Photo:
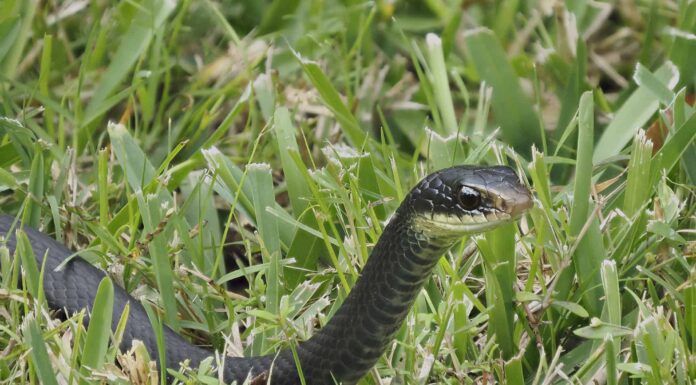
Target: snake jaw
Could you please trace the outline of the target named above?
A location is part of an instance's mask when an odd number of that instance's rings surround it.
[[[504,212],[494,212],[488,214],[469,217],[466,216],[462,217],[437,213],[433,214],[433,216],[419,215],[414,218],[414,227],[431,240],[441,239],[453,242],[467,235],[477,234],[498,226],[515,218],[509,214]]]

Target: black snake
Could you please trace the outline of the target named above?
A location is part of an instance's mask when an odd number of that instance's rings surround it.
[[[503,166],[455,166],[428,175],[411,190],[391,219],[373,250],[357,282],[341,307],[326,325],[309,339],[298,344],[295,349],[297,360],[289,348],[270,355],[254,357],[226,357],[223,368],[225,381],[241,384],[247,379],[256,378],[256,383],[270,383],[274,385],[292,385],[301,384],[297,369],[299,363],[306,385],[354,384],[367,372],[384,352],[402,323],[412,304],[441,255],[464,236],[488,230],[518,217],[532,205],[531,195],[511,168]],[[43,233],[28,227],[24,228],[40,266],[45,255],[44,291],[49,305],[71,314],[92,306],[97,288],[105,273],[80,258],[75,258],[61,269],[57,268],[72,252],[63,245]],[[130,312],[120,348],[127,350],[134,339],[141,340],[153,358],[159,360],[156,339],[146,312],[140,303],[116,285],[112,326],[115,328],[125,304],[130,302]],[[193,345],[168,327],[164,327],[165,355],[166,367],[177,369],[185,359],[193,368],[213,353],[209,350]],[[8,238],[5,243],[12,253],[15,249],[15,218],[0,215],[0,237]]]

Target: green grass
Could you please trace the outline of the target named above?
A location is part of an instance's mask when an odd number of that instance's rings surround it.
[[[0,210],[52,234],[111,275],[115,281],[146,303],[155,326],[165,323],[195,342],[234,354],[265,354],[307,338],[330,318],[350,290],[387,220],[412,185],[425,173],[454,164],[508,164],[527,177],[537,203],[522,222],[461,243],[441,259],[392,346],[360,384],[471,384],[475,383],[546,384],[696,384],[696,115],[693,110],[696,52],[696,3],[684,1],[637,2],[633,5],[579,1],[555,4],[552,15],[535,2],[387,1],[214,1],[48,2],[5,0],[0,9]],[[100,303],[86,331],[80,314],[63,321],[53,319],[46,306],[38,267],[25,241],[16,257],[0,247],[0,383],[159,383],[163,374],[150,365],[142,346],[126,357],[117,351],[123,325],[113,334],[108,327],[112,286],[100,285]],[[184,383],[216,383],[210,362],[176,375]]]

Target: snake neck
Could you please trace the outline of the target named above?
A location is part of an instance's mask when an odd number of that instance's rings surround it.
[[[437,244],[415,229],[410,214],[397,212],[385,229],[383,234],[372,252],[356,284],[340,308],[327,325],[310,339],[299,346],[300,357],[323,361],[322,367],[309,369],[324,371],[331,374],[334,379],[349,383],[356,381],[370,369],[384,352],[403,322],[411,306],[440,256],[450,246]]]

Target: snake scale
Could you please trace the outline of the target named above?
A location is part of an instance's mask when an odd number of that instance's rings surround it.
[[[455,166],[429,174],[410,191],[390,220],[372,251],[359,279],[342,305],[328,323],[310,338],[295,347],[296,359],[291,348],[287,348],[271,355],[252,357],[225,357],[223,369],[225,382],[241,384],[251,379],[256,383],[269,383],[273,385],[300,385],[299,366],[306,385],[354,384],[373,366],[389,345],[439,258],[464,236],[482,232],[519,217],[532,205],[531,194],[511,168],[503,166]],[[40,267],[45,255],[44,290],[49,306],[73,314],[93,305],[98,285],[106,274],[78,256],[59,269],[65,258],[73,254],[65,246],[43,233],[25,225],[24,229]],[[116,285],[112,328],[115,328],[125,304],[130,302],[130,312],[120,348],[126,351],[134,340],[141,340],[153,358],[161,364],[155,336],[146,312],[140,302]],[[212,351],[196,346],[165,326],[163,332],[166,345],[164,363],[169,368],[178,369],[181,362],[188,359],[190,367],[197,367],[202,360],[213,355]],[[13,254],[16,247],[15,230],[18,226],[14,217],[0,215],[0,245],[5,244]]]

